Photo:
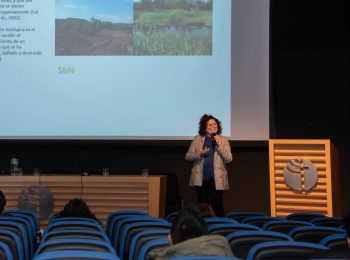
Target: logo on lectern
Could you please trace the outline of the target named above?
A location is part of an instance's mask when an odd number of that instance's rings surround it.
[[[317,170],[313,164],[310,160],[302,159],[293,159],[288,161],[283,171],[284,181],[291,189],[299,191],[308,191],[312,189],[317,183],[318,175]]]

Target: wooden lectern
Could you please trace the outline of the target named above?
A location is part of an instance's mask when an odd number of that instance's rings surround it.
[[[270,186],[271,216],[284,217],[292,213],[302,212],[319,213],[329,216],[341,216],[341,211],[339,173],[339,162],[338,153],[335,147],[330,140],[296,140],[269,140]],[[288,178],[290,176],[301,183],[301,190],[295,189]],[[306,188],[309,181],[309,173],[313,170],[315,171],[311,174],[315,174],[314,183],[311,183],[312,188]],[[296,172],[299,168],[300,172]]]

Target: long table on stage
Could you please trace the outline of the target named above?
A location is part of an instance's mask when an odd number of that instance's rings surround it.
[[[166,176],[161,175],[157,176],[153,175],[147,177],[132,175],[89,176],[69,175],[43,175],[39,176],[0,176],[0,188],[6,196],[7,202],[5,210],[14,209],[18,209],[18,196],[24,189],[30,186],[46,186],[52,192],[54,199],[54,213],[58,213],[70,199],[77,198],[83,199],[89,206],[92,212],[105,224],[108,214],[114,211],[125,210],[137,210],[147,212],[151,215],[157,217],[164,217],[165,209],[166,185]],[[42,226],[46,226],[47,218],[41,221]]]

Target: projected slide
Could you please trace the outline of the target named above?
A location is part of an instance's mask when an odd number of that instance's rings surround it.
[[[192,138],[196,133],[200,116],[205,113],[216,115],[223,123],[225,135],[231,136],[231,0],[44,0],[0,0],[0,73],[1,78],[0,95],[0,121],[5,123],[0,125],[0,138],[78,138],[175,139]]]

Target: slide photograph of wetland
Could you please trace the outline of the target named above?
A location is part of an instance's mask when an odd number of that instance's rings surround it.
[[[124,55],[147,56],[207,56],[212,55],[212,30],[213,0],[88,0],[55,0],[56,11],[55,24],[55,56],[120,56]]]
[[[203,55],[212,55],[212,18],[213,4],[212,0],[142,0],[138,1],[134,0],[134,7],[133,50],[134,55],[184,55],[188,56]]]

